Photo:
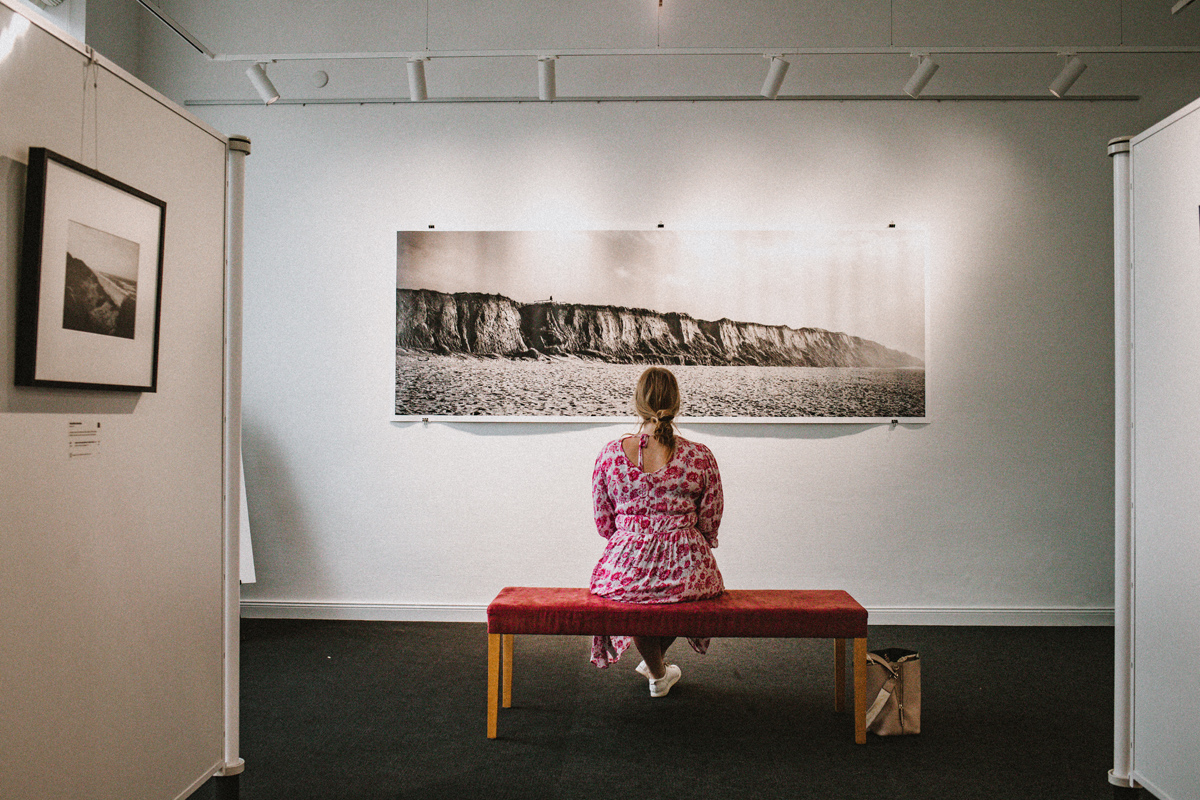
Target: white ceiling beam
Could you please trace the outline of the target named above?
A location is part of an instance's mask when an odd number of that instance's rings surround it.
[[[383,60],[421,58],[539,58],[552,51],[558,57],[639,56],[672,56],[773,55],[908,55],[914,52],[975,55],[1015,54],[1060,54],[1067,51],[1078,54],[1175,54],[1200,53],[1200,45],[1145,45],[1077,46],[1058,45],[1054,46],[939,47],[897,46],[865,47],[804,47],[646,48],[613,49],[593,48],[545,48],[525,50],[435,50],[376,52],[290,53],[220,54],[212,56],[214,61],[237,62],[356,60]]]

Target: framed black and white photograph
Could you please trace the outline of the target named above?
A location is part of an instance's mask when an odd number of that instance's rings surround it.
[[[26,196],[25,233],[18,303],[15,383],[19,385],[155,392],[157,387],[157,364],[166,202],[44,148],[30,148]]]
[[[693,420],[771,422],[923,421],[926,416],[926,311],[925,236],[920,230],[834,228],[796,231],[400,231],[397,240],[395,417],[491,420],[626,420],[633,414],[632,393],[638,376],[650,364],[669,366],[678,378],[683,398],[681,417]]]

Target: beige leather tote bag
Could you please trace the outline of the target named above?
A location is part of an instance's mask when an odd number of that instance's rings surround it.
[[[867,700],[870,704],[866,713],[866,729],[881,736],[919,733],[921,697],[920,676],[920,658],[917,652],[901,648],[891,648],[867,653]]]

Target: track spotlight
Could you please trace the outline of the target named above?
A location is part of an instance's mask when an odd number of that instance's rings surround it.
[[[771,56],[769,69],[760,93],[764,97],[768,99],[775,99],[778,95],[784,78],[789,67],[789,63],[780,56]]]
[[[903,88],[903,92],[916,99],[939,68],[938,64],[928,55],[921,55],[913,54],[920,59],[918,65],[912,76]]]
[[[426,59],[420,58],[413,58],[408,60],[407,65],[408,81],[410,98],[411,102],[419,102],[428,99],[424,65]]]
[[[556,56],[546,56],[538,58],[539,72],[539,99],[543,101],[551,101],[555,99],[556,95],[555,66]]]
[[[1057,97],[1063,97],[1086,68],[1086,64],[1077,56],[1072,54],[1066,54],[1067,60],[1065,66],[1049,87],[1049,91]]]
[[[270,104],[278,100],[280,95],[267,75],[265,63],[257,63],[250,66],[246,71],[248,77],[265,104]]]

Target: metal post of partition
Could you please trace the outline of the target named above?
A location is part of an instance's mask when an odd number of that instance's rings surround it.
[[[1139,785],[1131,779],[1133,633],[1132,604],[1133,597],[1132,550],[1132,295],[1132,217],[1131,202],[1130,137],[1122,137],[1109,141],[1108,152],[1113,159],[1114,181],[1114,288],[1115,311],[1114,324],[1115,346],[1115,509],[1114,686],[1114,766],[1107,777],[1114,787],[1135,788]]]
[[[239,755],[240,743],[240,540],[242,317],[242,288],[245,158],[250,152],[250,139],[234,135],[229,140],[227,160],[227,241],[225,286],[224,441],[224,573],[225,577],[224,618],[225,659],[224,663],[225,719],[224,765],[217,776],[221,798],[236,798],[238,776],[246,767]]]

